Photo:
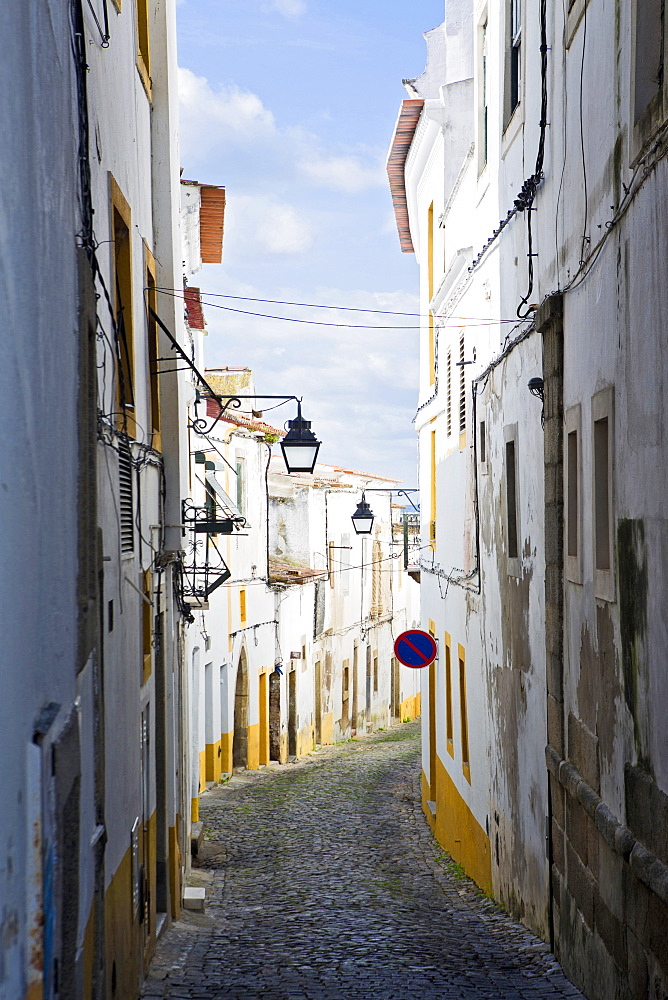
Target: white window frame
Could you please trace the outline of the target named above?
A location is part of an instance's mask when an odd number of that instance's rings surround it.
[[[668,117],[668,23],[664,23],[663,54],[663,86],[649,103],[637,121],[635,119],[636,87],[636,48],[638,0],[631,0],[631,45],[630,49],[631,59],[629,116],[629,154],[630,166],[633,167],[645,148]],[[664,19],[668,18],[668,4],[666,4]]]
[[[565,576],[571,583],[583,584],[583,528],[582,505],[582,452],[583,448],[582,427],[582,413],[581,404],[579,403],[566,410],[564,420],[564,454],[563,458],[564,480],[564,560]],[[568,546],[569,527],[571,514],[569,445],[568,440],[571,433],[576,433],[577,447],[575,512],[577,536],[577,555],[569,555]]]
[[[503,470],[502,487],[504,518],[506,563],[506,571],[509,576],[521,578],[522,574],[521,542],[522,536],[521,530],[520,475],[518,423],[504,426]],[[506,445],[511,442],[514,444],[515,486],[515,511],[517,542],[517,556],[509,556],[509,520],[507,478]]]
[[[591,543],[594,587],[594,597],[610,602],[616,601],[614,528],[614,473],[615,437],[614,416],[614,387],[608,386],[593,395],[591,402],[591,443],[592,453],[591,469],[592,497],[591,501],[592,521]],[[596,563],[596,539],[597,531],[595,467],[595,423],[606,418],[608,423],[607,491],[608,505],[608,525],[609,569],[598,569]]]

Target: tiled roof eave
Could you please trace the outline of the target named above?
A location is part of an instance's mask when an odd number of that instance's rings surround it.
[[[402,101],[387,161],[387,172],[401,249],[406,253],[415,253],[410,230],[409,217],[405,181],[405,164],[425,102],[421,98]]]

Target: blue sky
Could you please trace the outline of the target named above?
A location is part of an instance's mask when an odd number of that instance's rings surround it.
[[[417,312],[417,272],[415,257],[400,252],[385,171],[385,161],[400,103],[406,95],[400,80],[418,75],[424,67],[426,51],[422,33],[443,21],[443,0],[407,2],[296,0],[181,0],[178,4],[182,163],[185,177],[227,187],[227,210],[223,265],[205,265],[195,279],[206,293],[327,304],[331,309],[294,308],[210,298],[210,302],[264,313],[345,324],[380,324],[374,329],[314,326],[273,320],[207,307],[207,365],[247,365],[254,368],[257,392],[304,395],[304,415],[323,442],[321,461],[401,478],[409,485],[416,485],[415,435],[411,424],[417,397],[417,330],[383,330],[380,325],[413,326],[417,319],[344,312],[336,306]],[[294,414],[289,406],[266,415],[279,425]]]

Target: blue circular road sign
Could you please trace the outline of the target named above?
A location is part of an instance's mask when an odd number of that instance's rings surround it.
[[[421,630],[413,629],[403,632],[396,640],[394,646],[395,655],[402,664],[409,667],[418,669],[430,664],[437,657],[437,646],[433,637],[428,633]]]

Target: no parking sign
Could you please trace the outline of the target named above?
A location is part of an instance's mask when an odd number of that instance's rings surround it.
[[[437,657],[437,646],[433,637],[428,632],[412,629],[401,633],[394,643],[394,653],[398,660],[404,665],[412,668],[419,669],[430,664]]]

